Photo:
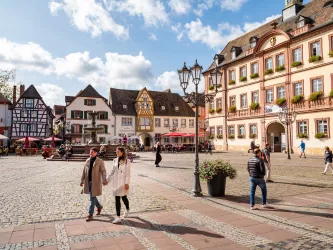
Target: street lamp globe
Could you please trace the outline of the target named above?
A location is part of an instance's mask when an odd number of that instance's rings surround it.
[[[186,89],[187,89],[189,83],[189,79],[191,75],[191,71],[186,67],[186,63],[184,63],[184,65],[182,69],[180,70],[178,70],[179,80],[180,80],[180,84],[184,92],[184,94],[186,93]]]
[[[195,65],[192,67],[191,68],[192,75],[194,84],[197,85],[198,85],[200,81],[203,68],[203,67],[198,64],[197,60],[196,59]]]

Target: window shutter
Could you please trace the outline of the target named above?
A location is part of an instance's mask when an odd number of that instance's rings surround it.
[[[80,114],[80,119],[83,119],[83,111],[81,111]]]
[[[81,134],[83,131],[83,125],[79,125],[80,127],[79,126],[80,130],[79,130]]]
[[[71,111],[71,118],[74,119],[74,111]]]
[[[93,100],[93,106],[97,105],[96,104],[96,100]]]
[[[107,133],[108,135],[108,125],[104,125],[106,135]]]
[[[84,105],[87,105],[87,99],[84,99]]]
[[[108,119],[108,112],[105,112],[105,118]]]
[[[71,133],[74,133],[74,125],[71,125]]]
[[[84,119],[87,119],[87,111],[84,111]]]

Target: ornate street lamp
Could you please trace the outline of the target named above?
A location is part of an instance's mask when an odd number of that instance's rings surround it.
[[[294,110],[290,110],[287,106],[285,109],[280,112],[279,113],[279,120],[282,121],[280,122],[286,126],[286,131],[287,149],[288,159],[291,159],[290,154],[290,150],[289,133],[289,127],[296,119],[297,114]]]
[[[187,102],[195,106],[195,159],[194,182],[194,187],[192,192],[194,196],[201,196],[201,188],[199,174],[199,157],[198,152],[199,138],[199,118],[198,120],[200,98],[204,98],[205,103],[211,102],[214,98],[216,94],[207,94],[199,96],[198,91],[198,86],[200,82],[201,78],[202,70],[202,66],[200,66],[196,60],[194,66],[190,68],[190,70],[186,67],[186,63],[184,63],[184,67],[180,70],[178,70],[179,79],[180,81],[180,85],[183,89],[185,98]],[[214,78],[213,81],[213,86],[215,86],[215,90],[217,94],[217,88],[222,78],[222,74],[218,71],[217,64],[213,73]],[[192,80],[195,86],[195,92],[187,93],[186,90],[189,84],[190,77]]]

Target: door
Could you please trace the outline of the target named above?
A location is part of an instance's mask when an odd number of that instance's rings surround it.
[[[150,143],[150,139],[151,138],[147,137],[143,140],[145,141],[144,144],[146,146],[151,146]]]

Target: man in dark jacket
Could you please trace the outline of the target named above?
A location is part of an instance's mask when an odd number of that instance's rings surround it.
[[[267,190],[266,183],[264,179],[264,177],[266,173],[264,161],[261,158],[261,150],[257,148],[254,151],[255,156],[249,159],[248,164],[248,170],[250,177],[250,203],[251,209],[253,209],[255,204],[255,197],[256,187],[259,186],[262,192],[262,208],[266,207]]]

